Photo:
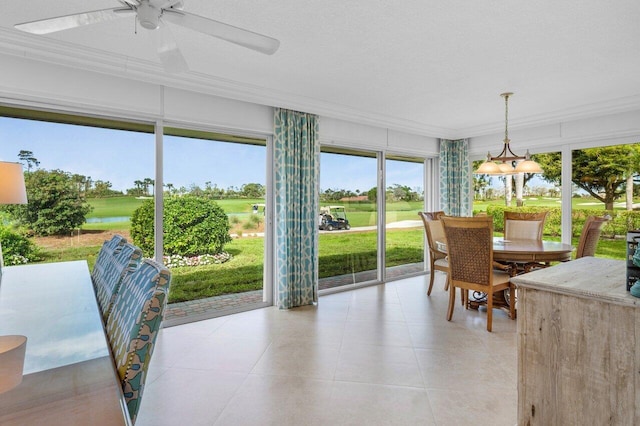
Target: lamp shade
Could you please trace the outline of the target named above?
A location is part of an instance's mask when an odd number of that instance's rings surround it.
[[[6,335],[0,337],[0,393],[8,391],[19,385],[22,381],[27,337],[19,335]]]
[[[495,162],[491,161],[484,161],[478,168],[474,173],[478,174],[482,174],[493,175],[500,174],[502,173],[499,167]]]
[[[543,173],[543,171],[539,165],[539,164],[532,160],[524,160],[526,161],[519,162],[517,166],[516,167],[515,171],[519,173],[521,172],[526,173]]]
[[[26,190],[22,166],[20,163],[6,162],[0,162],[0,205],[13,204],[27,204],[27,199]]]

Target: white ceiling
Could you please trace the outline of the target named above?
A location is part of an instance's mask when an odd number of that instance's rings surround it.
[[[272,57],[176,26],[170,28],[191,70],[177,75],[163,75],[153,41],[155,34],[139,27],[136,35],[132,17],[41,36],[23,33],[12,28],[15,23],[118,6],[117,0],[0,0],[0,51],[16,54],[28,51],[29,55],[83,66],[80,58],[92,57],[92,68],[112,73],[114,69],[127,76],[184,87],[198,87],[205,92],[418,133],[438,137],[466,137],[496,131],[504,125],[504,104],[499,94],[508,90],[516,93],[510,100],[510,127],[542,123],[640,108],[640,0],[483,0],[364,0],[358,1],[336,0],[185,0],[184,10],[280,39],[281,46]]]

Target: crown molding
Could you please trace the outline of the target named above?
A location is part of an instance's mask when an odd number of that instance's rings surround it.
[[[428,137],[451,139],[460,139],[502,133],[504,124],[500,121],[484,125],[457,129],[446,128],[382,114],[357,109],[347,106],[266,87],[248,84],[192,71],[175,75],[167,74],[158,63],[84,47],[71,43],[59,41],[6,28],[0,28],[0,53],[53,64],[184,90],[257,104],[305,111],[322,116]],[[540,114],[520,119],[509,119],[510,129],[523,129],[631,111],[640,109],[640,94]]]
[[[0,28],[0,53],[62,66],[115,76],[168,87],[269,106],[286,108],[304,111],[322,116],[429,137],[453,139],[457,132],[452,129],[428,125],[410,120],[360,110],[347,106],[254,85],[239,82],[192,71],[188,71],[177,76],[165,73],[159,64],[109,52],[85,48],[72,43],[63,42],[6,28]]]
[[[633,111],[640,110],[640,95],[634,95],[614,99],[596,103],[586,104],[581,106],[564,109],[531,116],[521,119],[515,119],[509,118],[509,130],[523,129],[553,125],[590,118],[611,115]],[[502,134],[504,131],[504,121],[485,125],[465,128],[454,132],[456,139],[482,136],[494,134]]]

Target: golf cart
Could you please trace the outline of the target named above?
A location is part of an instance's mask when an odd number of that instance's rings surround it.
[[[344,206],[324,206],[320,208],[319,223],[319,229],[324,230],[331,231],[335,229],[341,229],[350,230],[350,225],[348,220],[347,220]]]
[[[262,213],[260,214],[265,215],[265,204],[253,204],[252,207],[252,212],[253,214],[257,214]]]

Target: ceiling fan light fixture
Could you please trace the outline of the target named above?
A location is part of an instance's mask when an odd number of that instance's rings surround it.
[[[141,26],[145,28],[150,30],[154,30],[158,28],[160,20],[161,12],[160,10],[150,5],[148,0],[143,0],[137,8],[137,17],[139,21]]]

